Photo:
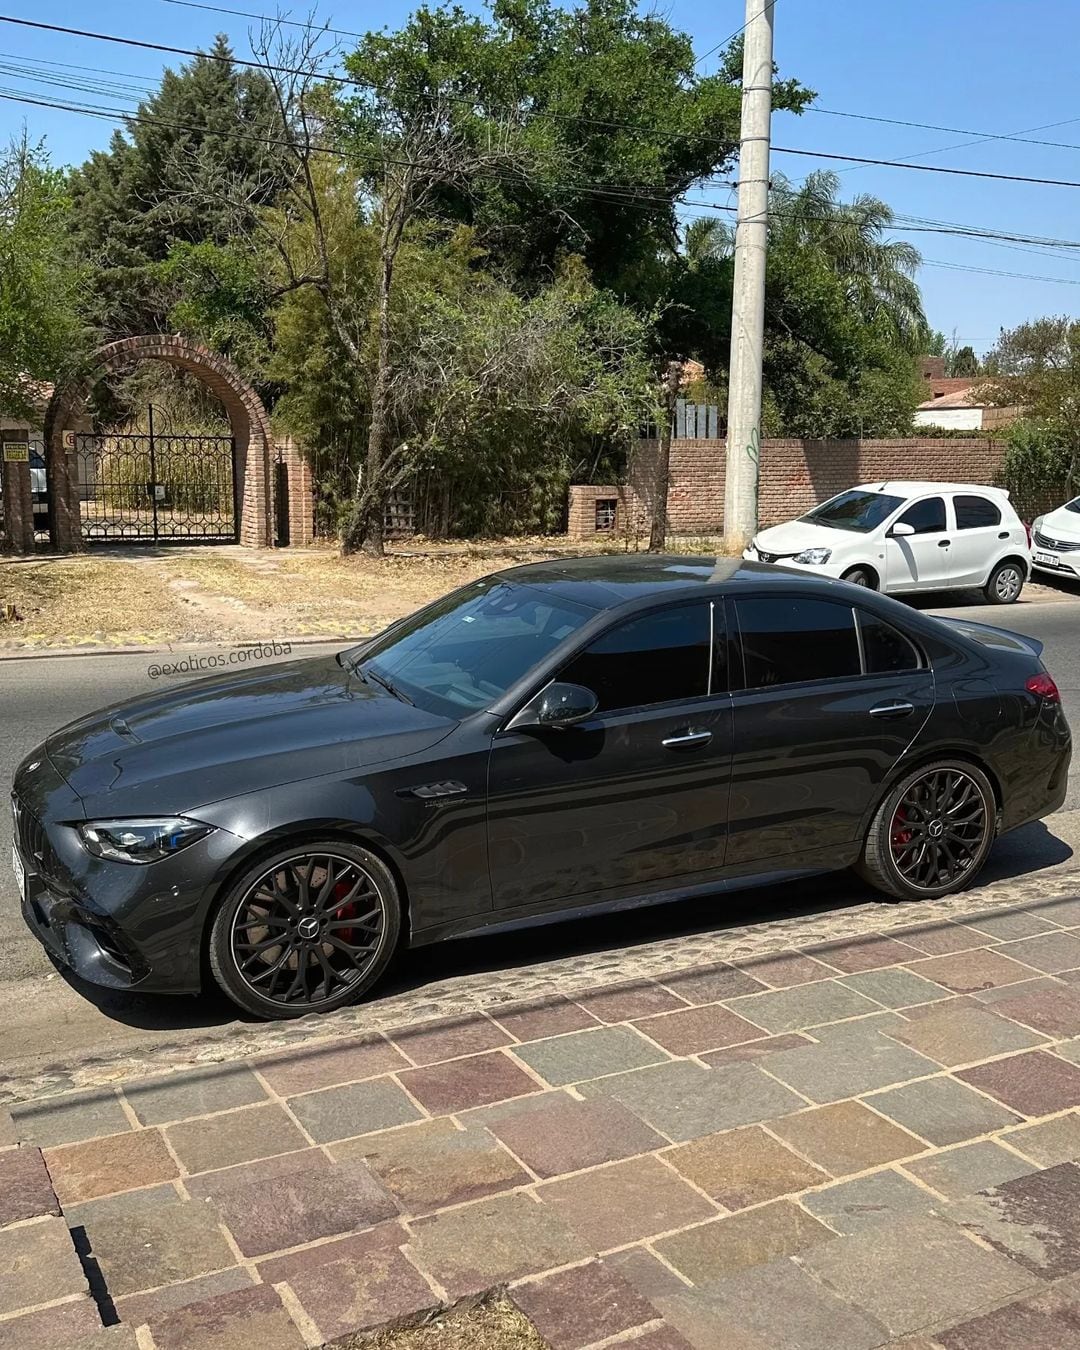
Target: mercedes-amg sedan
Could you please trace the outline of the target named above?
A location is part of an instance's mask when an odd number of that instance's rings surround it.
[[[134,700],[72,723],[29,755],[14,777],[15,863],[25,919],[56,960],[87,980],[119,989],[197,993],[211,979],[247,1011],[273,1018],[338,1008],[372,989],[402,941],[412,945],[698,894],[716,895],[745,884],[853,866],[886,896],[934,899],[972,883],[999,834],[1054,811],[1065,795],[1071,740],[1056,688],[1031,640],[967,622],[944,623],[862,587],[736,560],[641,556],[580,559],[518,567],[462,587],[351,651],[212,678]]]

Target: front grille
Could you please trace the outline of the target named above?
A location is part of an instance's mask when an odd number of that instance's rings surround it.
[[[1041,548],[1049,549],[1058,552],[1071,552],[1080,551],[1080,541],[1068,541],[1054,538],[1046,535],[1036,530],[1034,534],[1034,542]]]
[[[13,794],[12,805],[14,824],[14,836],[18,843],[20,853],[32,871],[40,872],[46,874],[51,870],[49,865],[52,855],[44,827],[35,815]]]

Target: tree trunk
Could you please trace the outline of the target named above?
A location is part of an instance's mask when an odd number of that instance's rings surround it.
[[[681,379],[681,364],[672,360],[668,365],[662,385],[663,424],[661,428],[654,488],[654,495],[648,551],[654,553],[662,552],[666,541],[668,518],[668,496],[670,480],[670,461],[673,417]]]
[[[390,306],[394,260],[384,252],[382,263],[378,303],[378,337],[375,375],[372,388],[371,411],[364,473],[357,478],[357,493],[351,516],[342,537],[342,553],[352,553],[361,549],[371,556],[384,556],[384,494],[382,483],[388,440],[388,397],[391,329],[390,324]]]

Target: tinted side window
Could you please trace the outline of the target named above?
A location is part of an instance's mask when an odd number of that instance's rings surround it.
[[[861,674],[861,665],[853,611],[850,607],[828,601],[775,597],[736,601],[736,608],[741,636],[747,688],[758,688]]]
[[[898,672],[918,669],[922,663],[917,649],[905,635],[879,618],[864,611],[859,611],[859,619],[866,670],[870,674]]]
[[[655,611],[614,626],[569,662],[558,679],[585,686],[597,693],[600,711],[610,711],[703,697],[708,693],[710,660],[710,607],[708,602],[696,602]],[[722,608],[718,606],[717,619],[722,616]]]
[[[898,518],[898,523],[911,525],[916,534],[942,532],[946,529],[946,516],[944,498],[935,497],[914,504]]]
[[[1001,523],[1001,512],[997,505],[985,497],[966,495],[954,497],[957,530],[996,526]]]

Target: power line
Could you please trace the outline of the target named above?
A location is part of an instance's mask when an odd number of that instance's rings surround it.
[[[1065,284],[1080,285],[1080,278],[1067,278],[1030,274],[1025,274],[1007,270],[994,269],[968,264],[956,263],[933,259],[923,259],[923,265],[953,270],[1031,281]]]
[[[1080,150],[1080,143],[1066,143],[1036,138],[1020,133],[992,133],[952,127],[915,121],[819,107],[810,105],[806,111],[829,116],[911,128],[938,131],[942,133],[971,136],[979,138],[974,144],[983,141],[1006,141],[1059,149]],[[1070,118],[1034,129],[1047,129],[1052,127],[1075,124],[1080,118]],[[920,152],[924,154],[945,153],[944,149]],[[962,147],[945,147],[949,149]]]
[[[1080,188],[1080,181],[1051,179],[1032,176],[1005,174],[987,171],[968,170],[949,166],[930,165],[893,160],[843,154],[832,152],[782,147],[772,146],[773,152],[822,159],[836,160],[853,163],[984,179],[1040,185]]]
[[[178,6],[238,17],[243,17],[276,24],[283,24],[293,27],[341,36],[362,39],[368,35],[348,30],[342,30],[326,25],[294,20],[281,16],[271,16],[259,13],[204,3],[199,3],[195,0],[163,0],[163,2]]]
[[[695,67],[710,56],[729,45],[734,39],[744,32],[747,27],[757,18],[761,17],[775,0],[770,0],[761,9],[726,38],[696,58]]]

